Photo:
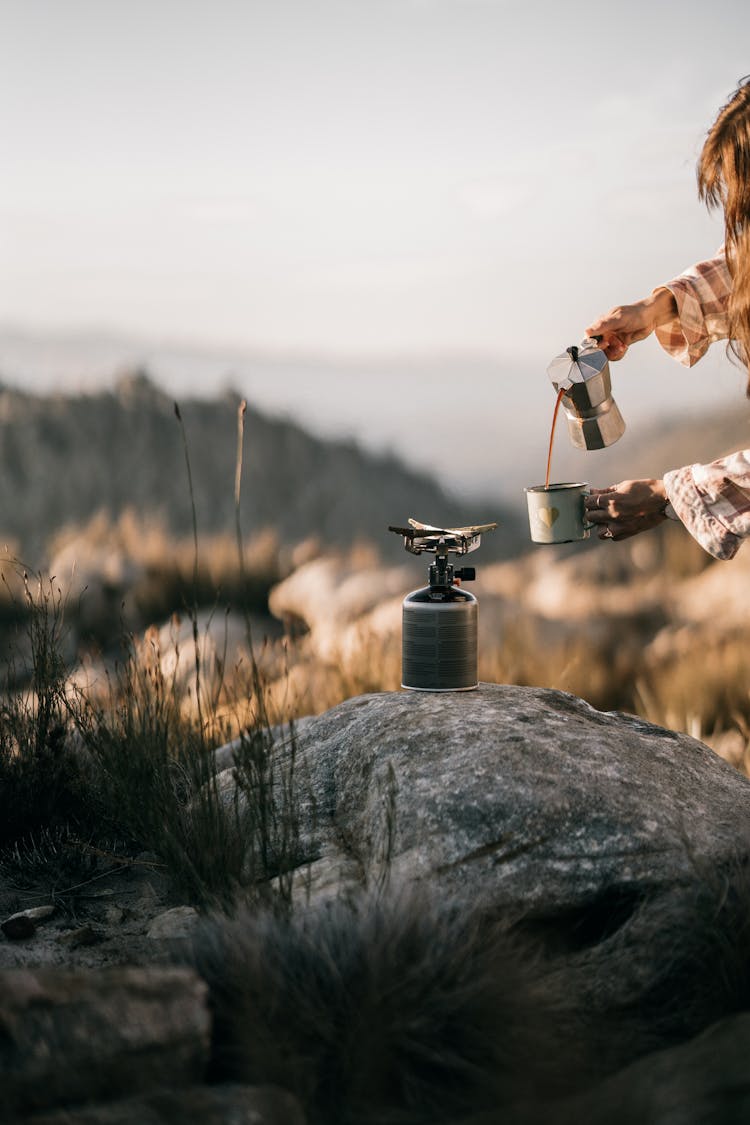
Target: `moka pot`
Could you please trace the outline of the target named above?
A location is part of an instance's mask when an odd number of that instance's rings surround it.
[[[547,369],[551,382],[557,392],[563,391],[561,403],[565,414],[569,435],[574,446],[587,450],[602,449],[615,443],[624,434],[625,424],[612,394],[609,364],[605,351],[598,347],[599,338],[585,338],[579,346],[572,346],[554,359]]]

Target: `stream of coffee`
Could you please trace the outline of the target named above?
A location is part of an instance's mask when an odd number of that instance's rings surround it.
[[[558,392],[554,409],[549,442],[545,482],[545,489],[549,488],[552,453],[555,433],[559,410],[563,396],[567,388],[563,387]]]

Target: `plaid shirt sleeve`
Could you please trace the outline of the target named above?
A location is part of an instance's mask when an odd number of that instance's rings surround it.
[[[731,559],[736,553],[743,539],[750,536],[750,450],[742,450],[705,465],[696,464],[669,472],[663,477],[668,498],[677,516],[691,534],[706,551],[717,559]]]
[[[736,553],[743,539],[750,536],[750,450],[743,450],[705,465],[696,464],[668,472],[663,478],[668,498],[676,515],[702,547],[716,559],[731,559]],[[691,366],[703,356],[713,342],[728,337],[728,304],[732,283],[722,246],[714,259],[694,265],[664,286],[673,293],[677,306],[677,317],[656,329],[657,340],[666,351],[685,366]]]
[[[676,299],[677,316],[656,329],[655,334],[662,347],[674,358],[686,366],[692,366],[704,355],[711,343],[728,337],[728,303],[731,290],[731,279],[722,246],[715,258],[692,266],[678,277],[660,287],[669,289]]]

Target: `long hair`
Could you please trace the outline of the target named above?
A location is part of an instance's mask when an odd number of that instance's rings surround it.
[[[740,81],[734,94],[720,111],[706,138],[698,163],[698,194],[709,208],[723,207],[724,217],[726,258],[732,279],[732,292],[729,303],[729,350],[743,366],[750,367],[750,75]],[[750,397],[750,377],[746,394]]]

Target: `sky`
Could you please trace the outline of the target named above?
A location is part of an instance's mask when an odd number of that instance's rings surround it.
[[[173,389],[219,390],[230,366],[243,377],[242,355],[254,356],[259,400],[312,421],[404,450],[412,417],[430,393],[429,363],[458,372],[452,383],[468,403],[430,407],[440,434],[475,420],[484,459],[504,443],[511,452],[536,432],[530,422],[493,434],[487,420],[529,407],[541,435],[548,429],[546,365],[607,308],[645,295],[691,262],[711,255],[721,240],[721,222],[696,200],[695,165],[705,131],[750,65],[750,3],[740,0],[629,3],[492,0],[0,0],[0,375],[33,387],[70,379],[70,339],[131,339],[158,370],[160,349],[205,360],[163,365]],[[688,406],[737,393],[742,382],[721,357],[708,360],[702,374],[683,373],[649,340],[623,362],[635,416],[679,398]],[[386,372],[406,371],[418,370],[399,410]],[[45,342],[44,363],[17,347],[19,337]],[[374,402],[378,367],[385,371],[382,396]],[[322,378],[327,362],[339,375]]]

